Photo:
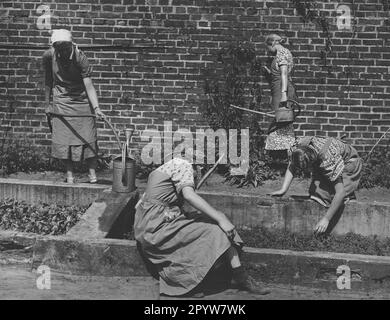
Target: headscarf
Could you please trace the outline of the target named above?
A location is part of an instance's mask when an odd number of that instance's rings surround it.
[[[71,52],[69,60],[72,60],[75,50],[79,50],[78,49],[77,45],[73,42],[72,35],[70,31],[65,29],[56,29],[52,31],[51,39],[51,43],[52,45],[56,42],[71,42],[72,44],[72,52]]]
[[[72,42],[72,37],[71,32],[65,29],[57,29],[52,31],[51,39],[51,43],[53,44],[56,42],[61,41]]]

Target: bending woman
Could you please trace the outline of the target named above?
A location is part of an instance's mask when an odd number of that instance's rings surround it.
[[[319,233],[325,232],[328,228],[329,222],[342,205],[352,199],[356,199],[355,192],[358,186],[361,175],[362,165],[362,161],[357,152],[352,146],[337,139],[333,138],[324,138],[323,137],[304,137],[298,140],[297,144],[292,150],[291,160],[288,168],[286,172],[282,188],[272,193],[273,196],[282,196],[287,192],[295,174],[299,170],[306,170],[308,169],[312,171],[312,181],[309,190],[310,197],[328,209],[325,215],[315,227],[315,231]]]
[[[261,289],[246,272],[241,264],[235,243],[242,244],[241,240],[235,230],[233,225],[223,213],[213,208],[194,191],[194,176],[196,172],[188,161],[180,158],[174,158],[153,171],[149,176],[145,192],[137,206],[134,227],[135,238],[140,245],[143,256],[156,267],[160,280],[160,292],[165,295],[174,296],[184,295],[193,291],[205,278],[217,261],[227,262],[232,268],[233,281],[238,288],[258,294],[266,294],[270,291]],[[183,199],[191,205],[204,214],[190,216],[182,210]]]
[[[73,43],[71,33],[66,29],[53,30],[51,39],[52,47],[43,54],[43,63],[45,78],[45,90],[46,114],[53,112],[65,115],[64,117],[55,117],[52,121],[52,156],[65,162],[67,173],[66,182],[73,183],[73,165],[75,161],[86,160],[89,170],[90,183],[97,183],[95,168],[97,164],[97,139],[95,118],[91,117],[65,117],[71,114],[88,115],[96,113],[97,117],[105,117],[98,105],[97,95],[91,80],[91,68],[87,58]],[[50,102],[51,92],[53,96],[53,106]]]
[[[290,51],[282,45],[284,41],[281,37],[276,34],[271,34],[266,39],[266,44],[268,53],[275,56],[274,57],[269,70],[266,66],[265,69],[270,75],[271,93],[272,98],[271,103],[272,107],[275,111],[280,107],[280,103],[286,102],[289,99],[296,100],[296,96],[295,89],[292,83],[291,74],[293,67],[293,57]],[[294,127],[292,122],[290,123],[279,123],[273,122],[270,126],[266,143],[265,149],[271,151],[285,151],[289,150],[295,141]]]

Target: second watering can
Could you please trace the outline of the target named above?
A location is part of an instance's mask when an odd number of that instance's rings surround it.
[[[301,110],[301,106],[294,100],[289,99],[285,102],[281,102],[278,109],[276,109],[275,114],[275,118],[276,122],[294,122],[296,118],[300,114]]]

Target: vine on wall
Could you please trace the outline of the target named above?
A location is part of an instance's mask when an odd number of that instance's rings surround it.
[[[301,17],[305,24],[306,23],[311,22],[317,24],[322,30],[326,38],[324,50],[321,50],[321,57],[324,61],[325,67],[327,66],[327,55],[332,52],[332,42],[330,30],[330,25],[329,20],[323,13],[318,10],[318,4],[316,1],[298,0],[292,0],[297,12]]]

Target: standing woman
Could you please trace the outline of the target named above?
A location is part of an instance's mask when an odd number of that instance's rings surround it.
[[[276,34],[271,34],[266,39],[266,44],[268,53],[275,56],[271,64],[271,69],[265,66],[265,70],[269,73],[270,79],[272,100],[271,105],[275,111],[280,107],[280,103],[284,103],[289,99],[295,100],[296,96],[295,89],[292,83],[291,74],[293,67],[293,58],[291,52],[286,48],[281,45],[286,41]],[[293,123],[281,123],[273,122],[269,129],[265,149],[271,151],[288,151],[295,141],[295,137]]]
[[[74,182],[73,172],[74,162],[86,160],[89,170],[89,178],[91,183],[97,182],[95,169],[97,165],[97,136],[95,119],[91,117],[65,117],[71,114],[87,115],[96,113],[99,118],[105,117],[99,107],[97,95],[91,79],[91,67],[86,56],[77,47],[72,41],[72,37],[70,31],[64,29],[54,30],[51,37],[52,47],[43,54],[43,63],[45,79],[45,91],[46,113],[58,113],[66,116],[52,118],[52,156],[65,162],[67,174],[66,182],[70,183]],[[53,104],[49,104],[51,93],[53,97]]]

